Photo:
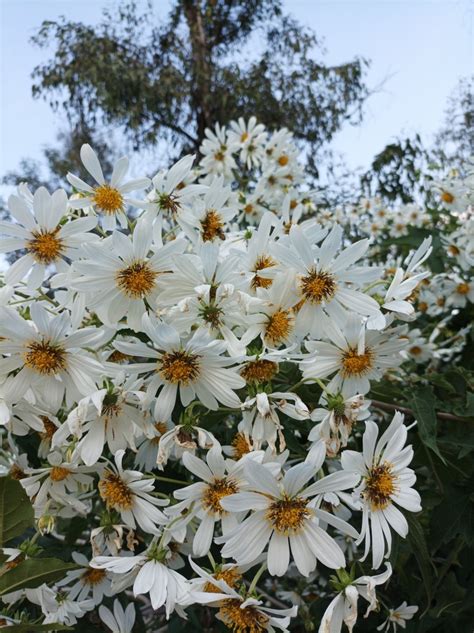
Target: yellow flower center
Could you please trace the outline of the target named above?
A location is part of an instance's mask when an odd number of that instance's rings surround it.
[[[240,140],[243,144],[249,137],[249,133],[246,131],[244,131],[241,135]]]
[[[426,312],[428,308],[428,304],[426,302],[420,301],[418,305],[418,309],[422,312]]]
[[[260,255],[257,259],[253,268],[253,272],[256,273],[261,270],[267,268],[274,266],[276,264],[275,260],[271,257],[267,255]],[[251,285],[254,290],[258,287],[268,288],[272,283],[272,279],[262,277],[257,274],[255,274]]]
[[[102,569],[97,569],[90,567],[81,575],[81,581],[85,584],[93,586],[100,584],[106,576],[106,571]]]
[[[297,533],[302,527],[306,519],[310,516],[311,512],[307,507],[308,501],[300,497],[290,498],[285,497],[273,502],[268,509],[266,517],[276,531],[285,535]]]
[[[355,376],[361,376],[370,371],[373,366],[374,354],[370,348],[366,348],[360,355],[356,349],[351,348],[342,355],[342,368],[341,373],[344,378],[349,378]]]
[[[247,203],[243,209],[244,213],[251,214],[249,213],[253,213],[254,209],[254,206],[250,203]]]
[[[421,354],[422,352],[422,348],[418,346],[414,346],[409,349],[410,353],[416,356]]]
[[[272,315],[268,317],[265,332],[265,336],[272,344],[277,345],[287,338],[293,327],[293,318],[289,311],[279,310]]]
[[[107,506],[120,510],[130,510],[133,504],[133,493],[123,480],[116,474],[110,471],[106,471],[104,478],[99,483],[99,492],[102,499],[106,502]]]
[[[178,197],[171,194],[163,193],[158,196],[158,205],[160,209],[172,215],[177,213],[181,206]],[[176,188],[177,189],[183,188],[178,185]]]
[[[150,293],[155,286],[155,281],[158,273],[152,269],[147,262],[135,262],[126,268],[119,271],[116,275],[116,283],[120,290],[128,297],[134,299],[142,298]]]
[[[218,161],[224,161],[225,159],[225,153],[222,151],[218,151],[214,154],[214,158]]]
[[[212,241],[217,237],[222,240],[226,239],[225,238],[223,229],[224,225],[221,217],[216,210],[211,209],[206,212],[205,217],[201,221],[201,234],[203,241]]]
[[[336,289],[336,283],[334,277],[330,274],[324,271],[318,272],[314,270],[301,279],[301,291],[305,298],[305,299],[314,304],[319,304],[323,301],[327,301],[331,300],[335,293]]]
[[[233,439],[231,443],[233,448],[232,457],[236,460],[240,459],[244,455],[251,451],[251,446],[249,442],[243,433],[237,433]]]
[[[226,627],[235,633],[260,633],[267,630],[267,626],[269,618],[263,613],[251,607],[241,608],[242,601],[235,599],[229,599],[224,601],[220,607],[219,612],[220,618]]]
[[[63,481],[65,479],[69,476],[71,471],[67,468],[60,466],[54,466],[51,468],[50,475],[50,479],[55,482]]]
[[[278,158],[278,161],[277,161],[280,166],[285,166],[287,165],[289,161],[289,157],[287,155],[283,154]]]
[[[470,288],[468,283],[464,282],[460,283],[459,283],[456,288],[456,292],[462,295],[465,295],[469,293]]]
[[[150,439],[150,443],[153,444],[159,445],[162,435],[166,433],[167,431],[167,426],[165,422],[157,422],[153,425],[159,435],[156,436]]]
[[[208,511],[221,514],[225,512],[220,503],[220,500],[224,497],[236,493],[238,490],[237,484],[229,478],[222,478],[220,479],[216,479],[213,483],[208,484],[203,494],[202,502],[204,507]]]
[[[441,196],[442,201],[448,204],[454,203],[453,202],[455,198],[453,194],[447,191],[442,191]]]
[[[65,369],[66,365],[66,352],[62,347],[53,344],[48,341],[42,341],[40,342],[34,341],[27,345],[24,355],[25,365],[36,372],[47,375],[51,375],[56,373],[61,370]]]
[[[278,363],[264,359],[260,359],[246,363],[239,373],[245,379],[247,383],[257,382],[258,383],[270,381],[278,371]]]
[[[63,241],[59,238],[57,236],[59,228],[57,228],[52,231],[36,231],[32,232],[33,238],[26,243],[26,248],[32,255],[36,262],[46,265],[50,264],[60,258],[64,248]]]
[[[158,371],[165,380],[174,384],[181,383],[185,385],[197,379],[200,370],[199,359],[197,355],[190,354],[184,351],[174,351],[176,352],[164,353],[159,363]]]
[[[94,192],[93,201],[96,206],[107,215],[112,215],[119,211],[122,211],[124,207],[124,200],[120,191],[106,184],[104,184],[96,188]]]
[[[378,510],[386,508],[391,502],[391,496],[395,491],[395,478],[391,471],[391,466],[387,463],[371,468],[365,483],[366,487],[363,493],[370,503],[373,510]]]
[[[225,570],[221,570],[213,574],[213,577],[217,580],[224,580],[229,587],[233,588],[242,577],[237,568],[233,567]],[[222,591],[219,587],[211,583],[212,582],[207,582],[204,587],[204,591],[208,593],[221,593]]]

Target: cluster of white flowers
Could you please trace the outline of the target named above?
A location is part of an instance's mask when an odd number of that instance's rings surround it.
[[[392,531],[404,538],[409,530],[404,513],[421,511],[403,416],[397,412],[382,433],[366,397],[373,382],[397,371],[408,357],[421,362],[434,346],[409,325],[434,283],[425,264],[432,250],[429,237],[407,256],[380,262],[372,255],[370,238],[353,241],[349,232],[317,210],[316,193],[305,189],[297,150],[287,130],[270,133],[253,119],[207,131],[198,164],[191,155],[151,178],[127,179],[128,159],[120,158],[108,180],[92,147],[84,145],[80,153],[89,181],[67,174],[74,192],[20,189],[8,199],[12,221],[0,223],[0,252],[22,251],[21,257],[7,270],[0,294],[0,422],[4,429],[3,460],[11,475],[20,481],[33,504],[39,531],[61,540],[61,526],[81,515],[90,522],[73,557],[78,567],[54,586],[16,592],[3,598],[6,603],[39,605],[46,622],[72,623],[94,608],[111,632],[130,633],[135,621],[134,605],[123,606],[134,596],[168,619],[173,612],[184,618],[190,605],[206,604],[216,609],[217,617],[234,633],[286,630],[298,607],[273,608],[259,586],[267,576],[280,577],[293,570],[303,578],[334,569],[336,594],[321,622],[320,631],[334,633],[356,622],[358,594],[369,602],[368,613],[377,607],[375,587],[390,578],[390,564],[380,574],[358,577],[344,570],[351,561],[360,559],[377,571],[391,552]],[[453,276],[445,277],[447,306],[455,309],[474,299],[472,278]],[[450,237],[459,265],[471,259],[464,227]],[[387,613],[387,626],[411,617],[417,608],[404,605]],[[426,214],[404,209],[406,224],[423,226]],[[25,437],[38,446],[36,462],[22,448]],[[10,551],[12,561],[24,551]],[[365,423],[365,433],[353,433]]]

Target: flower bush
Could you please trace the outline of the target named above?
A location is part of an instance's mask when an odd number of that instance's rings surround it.
[[[425,203],[387,207],[382,200],[362,200],[336,208],[325,205],[323,192],[308,188],[293,138],[285,129],[271,133],[253,118],[207,131],[199,160],[190,155],[151,178],[128,179],[128,158],[120,158],[107,178],[91,146],[80,149],[89,180],[68,173],[71,191],[30,190],[25,183],[9,198],[10,221],[0,223],[1,253],[20,252],[6,272],[0,292],[0,374],[3,477],[0,481],[3,512],[0,533],[4,563],[0,584],[4,625],[16,630],[159,631],[231,630],[235,633],[300,630],[334,633],[343,629],[389,630],[410,625],[423,632],[456,609],[458,632],[469,618],[467,598],[472,581],[455,574],[459,555],[472,545],[470,494],[472,436],[469,419],[474,413],[471,316],[474,299],[474,172],[471,165],[433,181]]]

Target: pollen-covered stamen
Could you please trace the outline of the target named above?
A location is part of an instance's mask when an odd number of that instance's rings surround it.
[[[221,514],[225,512],[220,503],[220,500],[224,497],[238,492],[238,488],[236,482],[231,479],[225,478],[221,478],[219,479],[215,479],[212,483],[208,484],[203,494],[202,501],[204,508],[211,512],[217,513]]]
[[[365,489],[363,494],[368,500],[373,510],[380,510],[386,508],[391,502],[391,496],[396,490],[396,479],[392,472],[390,464],[386,463],[373,467],[369,472],[369,474],[365,481]]]
[[[60,466],[53,466],[50,471],[49,475],[51,480],[55,482],[59,482],[64,480],[72,473],[68,468]]]
[[[87,585],[94,586],[99,584],[103,581],[106,576],[107,572],[102,569],[97,569],[90,567],[81,575],[81,582]]]
[[[324,301],[328,301],[332,299],[336,291],[336,282],[334,276],[326,272],[313,270],[301,279],[301,291],[306,300],[314,304],[319,304]]]
[[[224,229],[224,224],[221,217],[217,211],[213,209],[209,209],[201,221],[201,234],[203,241],[213,241],[216,237],[221,240],[225,240]]]
[[[460,282],[456,287],[456,292],[459,294],[463,295],[467,295],[469,292],[470,288],[469,284],[465,282]]]
[[[174,384],[182,383],[186,385],[198,378],[200,370],[199,356],[182,351],[176,351],[174,352],[164,353],[162,357],[158,362],[158,371],[165,380]]]
[[[234,588],[239,581],[241,580],[242,576],[239,572],[236,567],[232,567],[225,570],[222,569],[214,573],[213,576],[216,580],[224,580],[230,588]],[[211,583],[211,582],[207,582],[204,586],[204,591],[208,593],[221,593],[222,591],[218,586]]]
[[[442,201],[448,204],[452,204],[453,203],[455,198],[453,194],[447,191],[442,191],[441,196]]]
[[[267,626],[269,618],[263,613],[251,607],[240,608],[242,603],[239,599],[229,599],[223,601],[219,609],[220,618],[224,625],[234,633],[260,633],[267,630]]]
[[[105,184],[95,188],[93,199],[93,203],[103,212],[108,215],[112,215],[124,209],[124,200],[121,192],[117,189],[106,184]]]
[[[172,215],[176,214],[180,210],[181,206],[177,197],[172,194],[161,193],[158,198],[158,205],[162,211],[164,211]],[[177,189],[180,187],[178,185]]]
[[[358,349],[352,348],[342,354],[342,366],[341,373],[344,378],[359,377],[369,372],[373,366],[374,356],[373,351],[369,348],[365,348],[363,352],[359,354]]]
[[[145,297],[154,289],[156,280],[158,273],[152,269],[150,265],[144,261],[138,261],[133,263],[129,266],[117,272],[116,277],[116,283],[119,289],[128,297],[134,299]]]
[[[252,448],[249,441],[243,433],[237,433],[233,439],[231,443],[232,449],[232,455],[233,459],[238,460],[244,455],[250,452]]]
[[[308,500],[300,497],[291,498],[285,497],[272,502],[267,512],[266,517],[276,531],[285,535],[296,533],[301,529],[305,521],[311,514],[311,510],[307,508]]]
[[[293,328],[294,319],[290,312],[286,310],[278,310],[269,317],[265,329],[265,338],[274,345],[276,345],[284,341],[288,336]]]
[[[64,242],[58,237],[59,227],[51,231],[36,231],[32,232],[33,238],[26,243],[26,248],[31,254],[36,262],[45,265],[50,264],[60,258],[63,253],[64,247]]]
[[[133,493],[124,481],[120,477],[120,476],[111,471],[106,471],[103,478],[98,485],[100,495],[105,502],[107,506],[119,510],[130,510],[133,504]]]
[[[47,340],[41,341],[33,341],[27,345],[24,355],[24,361],[26,366],[40,374],[49,375],[55,374],[66,367],[66,352],[61,346],[54,344]]]
[[[275,266],[276,262],[271,256],[262,254],[258,257],[254,265],[252,272],[256,273],[253,278],[251,285],[254,290],[259,287],[267,288],[272,284],[273,280],[269,278],[263,277],[258,275],[258,271]]]
[[[246,381],[248,383],[257,382],[255,383],[268,382],[275,376],[278,371],[278,364],[272,361],[264,359],[258,359],[254,361],[247,362],[241,370],[240,374]]]

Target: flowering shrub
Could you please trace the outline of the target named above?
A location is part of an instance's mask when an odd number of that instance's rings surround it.
[[[468,349],[474,288],[473,174],[468,171],[433,183],[433,209],[412,204],[388,209],[381,200],[362,200],[350,207],[326,208],[321,192],[307,189],[295,145],[286,129],[271,133],[253,119],[207,131],[199,162],[189,155],[152,178],[128,179],[128,158],[120,158],[107,179],[91,146],[82,146],[81,157],[90,179],[67,174],[73,192],[38,190],[32,193],[25,184],[8,200],[12,221],[1,223],[1,253],[20,251],[20,256],[5,274],[0,299],[2,463],[6,476],[0,480],[3,511],[0,534],[5,562],[0,584],[4,624],[15,630],[108,630],[118,632],[169,630],[213,630],[220,625],[236,633],[318,629],[330,633],[365,624],[358,616],[359,601],[371,630],[395,630],[417,615],[419,604],[409,605],[415,594],[429,623],[450,606],[434,601],[455,557],[434,580],[423,525],[446,504],[438,468],[447,468],[453,451],[461,469],[474,444],[463,426],[474,412],[470,371],[456,368]],[[445,392],[450,396],[439,417],[454,424],[446,440],[437,437],[437,407]],[[466,531],[458,513],[453,538]],[[447,536],[432,534],[439,551]],[[417,488],[427,493],[425,514]],[[465,534],[454,555],[473,537]],[[456,482],[448,477],[442,481],[453,490]]]

